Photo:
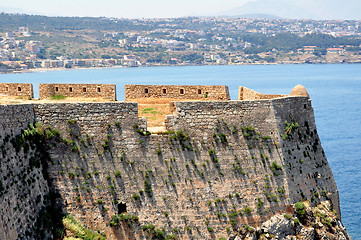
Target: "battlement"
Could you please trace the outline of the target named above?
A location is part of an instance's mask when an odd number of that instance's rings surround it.
[[[147,99],[145,98],[162,99],[191,100],[230,100],[230,96],[228,87],[224,85],[143,85],[125,84],[125,100],[130,101],[136,99]]]
[[[33,88],[32,84],[22,83],[0,83],[0,93],[1,95],[10,96],[23,96],[29,98],[33,98]]]
[[[284,97],[288,95],[274,94],[262,94],[248,88],[241,86],[239,86],[238,96],[238,100],[251,100],[268,99],[272,99],[282,97]]]
[[[116,100],[116,88],[115,84],[39,84],[39,99],[43,99],[48,98],[54,95],[63,95],[69,97],[95,98],[101,98],[114,101]]]

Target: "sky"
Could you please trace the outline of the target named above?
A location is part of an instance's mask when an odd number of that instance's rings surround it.
[[[25,13],[46,15],[51,16],[90,16],[97,17],[104,16],[108,17],[127,18],[182,17],[186,16],[213,15],[228,13],[234,14],[235,10],[242,14],[253,13],[268,13],[266,12],[258,12],[269,10],[268,14],[281,15],[280,17],[290,17],[295,18],[305,16],[313,18],[334,19],[361,19],[361,0],[180,0],[138,0],[134,1],[126,0],[0,0],[0,11]],[[283,7],[274,9],[274,6],[285,6]],[[290,16],[290,8],[294,14]],[[301,14],[309,11],[309,15]]]

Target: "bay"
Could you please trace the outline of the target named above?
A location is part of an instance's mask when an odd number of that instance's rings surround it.
[[[11,82],[32,83],[34,87],[34,92],[36,99],[38,95],[38,83],[111,83],[117,86],[117,100],[124,100],[124,84],[173,84],[196,85],[228,85],[232,99],[237,99],[238,86],[244,86],[262,93],[289,94],[292,88],[297,84],[301,84],[306,87],[310,95],[315,113],[316,122],[322,145],[334,175],[339,190],[342,215],[342,221],[353,239],[361,239],[361,156],[361,65],[353,64],[327,64],[323,65],[255,65],[233,66],[196,66],[174,67],[124,68],[96,69],[84,69],[11,74],[0,74],[0,82]]]

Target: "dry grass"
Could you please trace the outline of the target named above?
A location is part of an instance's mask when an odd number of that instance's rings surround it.
[[[171,115],[172,113],[169,107],[169,103],[167,104],[138,104],[138,116],[147,118],[147,126],[150,127],[157,127],[164,126],[164,122],[166,114],[167,115]]]

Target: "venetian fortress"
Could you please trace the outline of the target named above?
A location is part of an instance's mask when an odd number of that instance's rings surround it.
[[[14,99],[0,105],[1,146],[0,179],[1,212],[0,217],[0,239],[225,239],[350,239],[342,224],[337,187],[317,133],[311,100],[305,87],[298,85],[291,90],[290,95],[262,94],[245,87],[239,87],[238,100],[230,100],[228,86],[172,85],[125,85],[125,101],[117,101],[115,84],[39,84],[39,99],[34,99],[32,84],[0,83],[0,96]],[[49,100],[56,95],[64,96],[64,100]]]

